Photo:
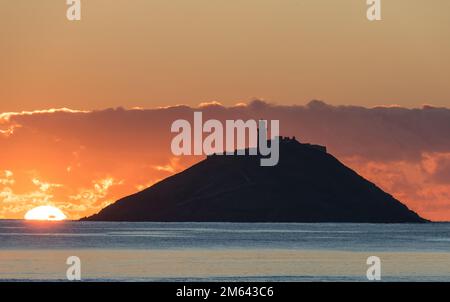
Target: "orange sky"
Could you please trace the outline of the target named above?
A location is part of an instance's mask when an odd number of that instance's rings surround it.
[[[215,0],[108,0],[82,1],[82,21],[69,23],[65,15],[66,5],[64,0],[15,0],[0,2],[0,101],[0,112],[65,107],[89,110],[120,106],[150,108],[184,103],[192,105],[213,100],[229,105],[256,97],[287,104],[303,104],[312,99],[323,99],[333,104],[354,104],[370,106],[385,104],[397,104],[408,107],[419,106],[426,103],[447,107],[450,97],[448,86],[450,74],[450,2],[446,0],[406,0],[382,1],[382,22],[369,22],[366,18],[366,0]]]
[[[382,0],[382,22],[370,22],[366,20],[366,0],[216,0],[108,0],[82,1],[82,21],[70,23],[66,18],[66,0],[13,0],[0,3],[0,218],[20,218],[32,207],[45,204],[58,205],[72,220],[93,213],[119,198],[144,188],[192,164],[199,158],[176,158],[170,155],[170,122],[178,116],[177,108],[154,110],[103,110],[116,107],[149,109],[185,104],[194,107],[203,102],[219,101],[226,107],[213,107],[221,117],[261,117],[262,112],[280,119],[282,133],[325,145],[340,159],[426,217],[435,220],[450,220],[450,169],[449,110],[422,108],[423,103],[450,108],[450,0]],[[269,109],[263,106],[232,107],[239,102],[248,103],[252,98],[264,99],[279,105]],[[314,103],[304,107],[311,99],[324,99],[329,105]],[[71,108],[62,112],[37,112],[50,108]],[[378,105],[397,105],[399,108],[367,109]],[[351,104],[358,107],[338,107]]]
[[[131,194],[186,168],[202,158],[175,157],[170,150],[172,135],[170,128],[173,121],[180,118],[192,121],[194,111],[202,110],[204,119],[276,119],[280,121],[280,135],[295,136],[302,141],[326,145],[330,153],[428,219],[450,221],[450,109],[428,107],[409,109],[394,107],[369,108],[354,106],[334,106],[316,101],[304,106],[272,105],[258,101],[242,105],[226,107],[215,104],[194,108],[184,106],[147,110],[126,110],[122,108],[97,111],[81,112],[68,109],[0,115],[0,203],[0,218],[22,218],[26,211],[39,205],[53,205],[63,210],[69,218],[75,219],[98,212],[103,207],[126,195]]]

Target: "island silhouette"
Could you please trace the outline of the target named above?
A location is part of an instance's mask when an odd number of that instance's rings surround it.
[[[356,173],[327,152],[324,146],[301,143],[294,138],[280,137],[279,141],[280,153],[279,163],[272,167],[260,166],[260,156],[240,155],[231,156],[211,155],[202,161],[179,173],[169,177],[138,193],[125,197],[106,207],[97,214],[81,219],[89,221],[144,221],[167,222],[346,222],[369,223],[402,223],[427,221],[396,199]]]

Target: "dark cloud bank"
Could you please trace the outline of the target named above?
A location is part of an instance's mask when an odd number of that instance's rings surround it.
[[[171,161],[170,143],[173,135],[170,131],[171,123],[177,119],[193,120],[193,111],[203,110],[204,120],[212,118],[221,120],[230,119],[280,119],[280,133],[285,136],[295,136],[302,141],[325,145],[331,153],[367,176],[392,193],[410,202],[413,208],[426,214],[428,208],[431,212],[427,217],[433,217],[440,211],[446,210],[450,220],[450,109],[429,106],[413,109],[394,107],[383,107],[367,108],[356,106],[332,106],[320,101],[313,101],[304,106],[283,106],[256,100],[244,105],[225,107],[217,103],[205,104],[197,108],[182,106],[142,110],[138,109],[128,110],[121,108],[87,112],[58,112],[14,115],[0,123],[0,129],[6,129],[12,125],[16,126],[12,135],[0,137],[0,147],[4,151],[0,164],[5,170],[10,162],[22,154],[23,166],[36,164],[26,160],[26,152],[34,152],[51,158],[41,161],[45,163],[80,149],[85,153],[85,161],[95,163],[95,169],[107,171],[122,163],[118,170],[141,164],[164,165]],[[198,159],[182,159],[180,165],[185,167]],[[410,175],[409,169],[419,169],[420,177]],[[396,175],[386,180],[383,174]],[[368,163],[382,163],[375,168]],[[129,172],[137,174],[144,172],[135,170]],[[432,185],[440,186],[436,191]]]

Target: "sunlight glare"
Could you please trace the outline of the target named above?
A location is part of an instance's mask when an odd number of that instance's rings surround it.
[[[67,218],[65,214],[59,209],[55,207],[51,206],[39,206],[28,211],[25,215],[25,219],[28,220],[59,221],[64,220]]]

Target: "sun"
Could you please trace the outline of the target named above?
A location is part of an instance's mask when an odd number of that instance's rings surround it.
[[[66,219],[67,218],[65,214],[59,209],[55,207],[51,206],[40,206],[30,210],[26,213],[24,218],[27,220],[53,221],[61,221]]]

